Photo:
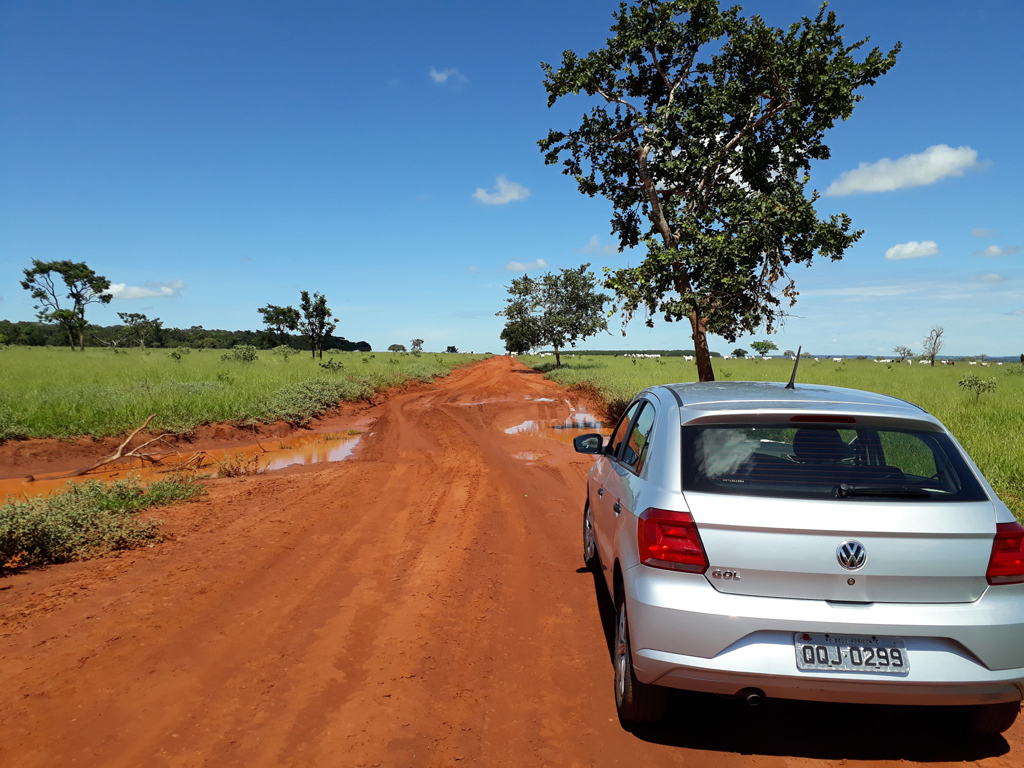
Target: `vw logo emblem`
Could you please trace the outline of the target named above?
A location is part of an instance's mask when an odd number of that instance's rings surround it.
[[[851,571],[858,570],[865,564],[867,555],[866,550],[862,544],[855,540],[847,540],[840,544],[836,553],[837,559],[840,565],[845,569]]]

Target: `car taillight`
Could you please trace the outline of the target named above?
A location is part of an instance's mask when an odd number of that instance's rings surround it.
[[[638,520],[637,537],[640,563],[650,566],[698,573],[702,573],[709,567],[695,523],[689,513],[649,508],[642,513]]]
[[[997,530],[993,541],[992,552],[986,575],[989,585],[1020,583],[1024,582],[1024,526],[1017,522],[1010,523],[997,523]]]

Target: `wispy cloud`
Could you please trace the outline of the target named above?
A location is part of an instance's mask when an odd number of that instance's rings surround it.
[[[470,265],[465,271],[468,273],[478,273],[479,269],[477,265]]]
[[[974,252],[973,255],[987,257],[994,257],[1012,255],[1020,252],[1021,248],[1015,245],[1001,246],[992,245],[984,249]]]
[[[1024,309],[1020,310],[1011,311],[1004,314],[1012,316],[1024,316]]]
[[[939,250],[937,244],[933,241],[925,241],[921,242],[911,241],[903,244],[898,244],[888,249],[885,254],[885,259],[890,260],[897,260],[910,259],[931,256],[938,254]]]
[[[990,228],[975,228],[970,231],[970,237],[977,237],[982,238],[991,237],[993,234],[993,230]]]
[[[514,261],[505,265],[505,271],[522,271],[524,272],[533,269],[541,269],[547,267],[547,265],[544,259],[538,258],[536,261],[525,263]]]
[[[928,148],[923,153],[906,155],[895,160],[884,158],[874,163],[861,163],[857,169],[843,172],[826,190],[826,195],[839,196],[857,193],[883,192],[932,184],[947,176],[961,176],[967,170],[977,165],[977,151],[967,146],[953,148],[946,145],[937,145]]]
[[[185,286],[183,279],[170,282],[161,282],[147,281],[144,287],[129,286],[124,283],[112,283],[108,291],[116,299],[122,299],[129,300],[162,297],[174,297],[179,295]]]
[[[579,254],[594,254],[604,256],[610,256],[618,253],[618,247],[613,243],[601,245],[598,235],[594,234],[585,246],[578,248],[574,248],[573,252]]]
[[[496,191],[489,192],[483,188],[477,188],[472,197],[483,203],[490,205],[502,205],[529,197],[530,193],[528,189],[517,183],[511,182],[504,176],[498,176],[496,180]]]
[[[433,82],[439,84],[450,83],[462,83],[467,82],[467,78],[461,74],[457,68],[446,68],[440,71],[432,66],[429,70],[429,75]]]
[[[977,280],[981,282],[992,283],[1002,282],[1004,280],[1003,276],[996,273],[989,273],[978,276]]]

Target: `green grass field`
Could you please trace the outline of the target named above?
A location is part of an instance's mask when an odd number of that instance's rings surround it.
[[[408,380],[428,380],[483,357],[459,354],[325,353],[324,368],[306,353],[288,355],[261,350],[255,363],[222,360],[225,350],[196,350],[180,353],[167,349],[114,351],[88,348],[84,353],[65,349],[29,347],[0,347],[0,440],[21,437],[72,437],[82,435],[109,436],[129,433],[155,412],[150,429],[183,433],[203,423],[226,421],[244,423],[284,419],[301,423],[334,407],[339,400],[354,401]]]
[[[842,386],[895,396],[920,405],[941,420],[960,441],[997,492],[1018,517],[1024,520],[1024,367],[1018,364],[986,367],[966,365],[938,366],[875,363],[871,360],[847,360],[841,364],[823,358],[818,361],[801,359],[797,382]],[[595,387],[614,413],[622,409],[636,393],[653,384],[696,381],[696,365],[681,358],[641,359],[563,354],[563,369],[553,370],[553,358],[522,357],[523,362],[546,372],[551,379],[567,385],[586,384]],[[714,359],[716,379],[739,381],[788,381],[794,363],[788,359],[759,360],[747,359]],[[960,379],[969,374],[996,381],[996,389],[977,398],[957,385]]]

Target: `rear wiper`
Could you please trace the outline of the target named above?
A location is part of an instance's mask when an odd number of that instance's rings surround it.
[[[928,490],[918,487],[906,485],[867,485],[840,483],[836,490],[837,497],[842,498],[853,496],[869,496],[911,498],[929,498],[931,494]]]

